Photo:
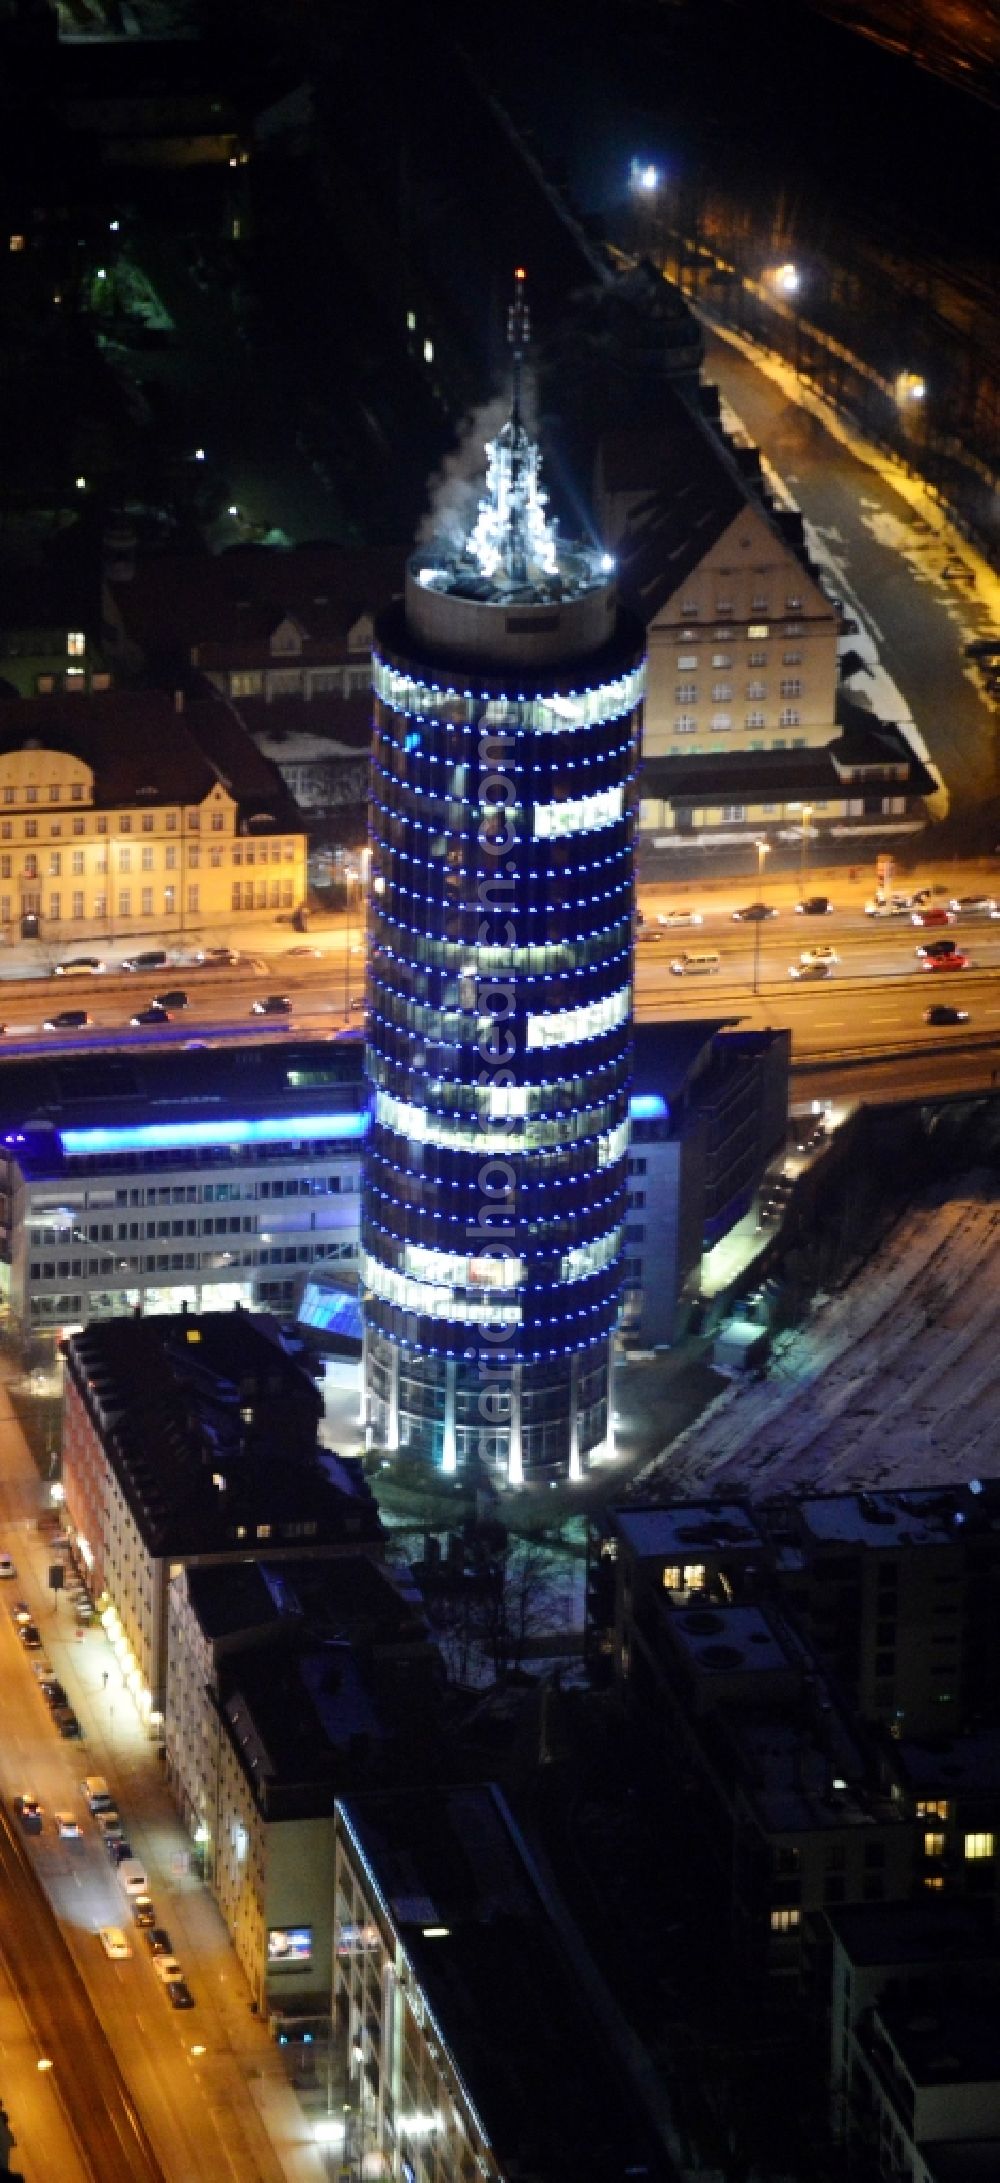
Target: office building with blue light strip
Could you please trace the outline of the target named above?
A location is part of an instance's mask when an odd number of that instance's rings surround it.
[[[56,1337],[92,1319],[147,1312],[262,1306],[290,1317],[311,1271],[335,1272],[357,1287],[359,1151],[368,1118],[360,1039],[302,1042],[93,1054],[81,1052],[6,1062],[0,1074],[0,1299],[14,1335]]]
[[[407,565],[404,598],[383,613],[376,629],[367,1049],[373,1113],[363,1161],[361,1265],[368,1427],[374,1444],[411,1453],[449,1474],[483,1468],[512,1487],[542,1476],[578,1477],[613,1445],[612,1363],[622,1279],[632,1028],[635,786],[645,668],[643,631],[620,607],[608,558],[591,548],[564,546],[546,516],[537,451],[520,416],[520,372],[527,327],[519,283],[511,318],[514,388],[511,418],[488,448],[487,486],[471,536],[422,548]]]

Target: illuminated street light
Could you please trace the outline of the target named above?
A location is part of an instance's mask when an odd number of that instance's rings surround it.
[[[630,172],[631,187],[649,194],[656,190],[660,179],[659,172],[654,164],[633,159]]]
[[[904,371],[897,375],[895,382],[895,394],[897,402],[902,406],[911,403],[920,403],[926,398],[926,383],[919,374]]]
[[[39,2073],[45,2073],[51,2071],[55,2065],[50,2058],[39,2058],[36,2066]]]
[[[759,968],[761,927],[763,922],[763,917],[758,915],[754,924],[753,991],[755,997],[759,992]],[[770,843],[759,837],[755,842],[758,861],[758,906],[762,900],[763,869],[766,857],[770,850]]]
[[[782,294],[791,295],[797,293],[800,286],[800,275],[795,265],[788,261],[777,269],[775,275],[775,283]]]
[[[194,460],[197,462],[204,462],[206,458],[205,448],[201,447],[197,447],[194,451]]]
[[[78,491],[86,491],[87,480],[84,475],[78,475],[75,479],[75,486]]]

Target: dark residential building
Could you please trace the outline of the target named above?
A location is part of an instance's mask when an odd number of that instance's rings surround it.
[[[497,1788],[475,1786],[389,1794],[349,1794],[337,1805],[333,2031],[346,2082],[351,2142],[411,2182],[433,2174],[439,2183],[528,2183],[623,2183],[628,2176],[666,2183],[678,2173],[667,2149],[668,2125],[648,2106],[648,2087],[633,2071],[634,2046],[574,1927],[534,1862]]]
[[[77,1560],[85,1568],[141,1710],[163,1718],[168,1666],[168,1592],[171,1574],[180,1564],[311,1558],[381,1549],[382,1525],[362,1472],[317,1442],[323,1403],[310,1373],[288,1350],[276,1321],[235,1308],[232,1312],[125,1318],[91,1323],[66,1344],[62,1469],[65,1513]]]
[[[767,1167],[786,1142],[791,1035],[786,1031],[736,1029],[732,1019],[681,1020],[635,1023],[625,1246],[623,1329],[652,1347],[672,1343],[684,1332],[698,1293],[703,1257],[748,1211]]]
[[[189,1565],[172,1576],[169,1601],[170,1636],[165,1728],[168,1775],[259,2007],[282,2014],[329,2006],[333,1943],[334,1808],[347,1789],[424,1779],[437,1747],[443,1669],[417,1593],[405,1568],[388,1568],[373,1558],[378,1541],[363,1551],[325,1562]]]

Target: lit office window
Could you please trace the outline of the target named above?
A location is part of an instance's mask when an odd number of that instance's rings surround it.
[[[971,1861],[990,1859],[995,1855],[995,1838],[992,1832],[970,1832],[964,1836],[964,1855],[966,1860]]]

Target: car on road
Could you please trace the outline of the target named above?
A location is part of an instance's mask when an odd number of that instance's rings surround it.
[[[314,946],[298,945],[285,950],[287,956],[293,958],[303,958],[322,959],[324,950]]]
[[[185,989],[175,988],[166,991],[156,996],[151,1004],[166,1011],[178,1011],[186,1009],[189,1004],[189,998]]]
[[[132,973],[163,969],[169,966],[170,958],[166,950],[156,949],[142,952],[134,956],[122,959],[120,967],[123,972]]]
[[[942,958],[962,951],[958,942],[948,939],[941,939],[917,945],[915,952],[918,958]]]
[[[927,1024],[935,1026],[949,1026],[969,1022],[969,1011],[946,1004],[933,1004],[924,1011],[924,1020]]]
[[[63,1840],[77,1840],[82,1839],[82,1829],[76,1817],[70,1812],[57,1810],[53,1816],[58,1835]]]
[[[41,1649],[41,1637],[36,1625],[31,1621],[18,1623],[18,1632],[22,1645],[26,1651],[35,1651]]]
[[[115,1807],[100,1809],[95,1815],[99,1834],[102,1840],[106,1843],[111,1839],[124,1839],[124,1824],[121,1816]]]
[[[182,1967],[174,1955],[166,1953],[161,1953],[154,1956],[153,1961],[153,1968],[158,1978],[165,1984],[173,1980],[179,1980],[183,1978],[183,1972]]]
[[[111,1864],[118,1867],[127,1858],[131,1858],[133,1854],[131,1844],[123,1837],[111,1837],[105,1839],[105,1845]]]
[[[83,1028],[90,1025],[91,1018],[85,1009],[66,1009],[45,1020],[42,1027],[47,1031],[52,1031]]]
[[[996,919],[1000,914],[996,898],[988,893],[970,896],[950,899],[949,908],[956,916],[971,915],[981,915]]]
[[[5,1552],[0,1554],[0,1579],[12,1579],[16,1577],[16,1566],[10,1554]]]
[[[828,978],[833,975],[834,963],[826,960],[802,962],[789,966],[789,976],[799,981],[816,981]]]
[[[804,966],[810,966],[823,963],[834,964],[838,963],[840,959],[837,949],[831,944],[817,943],[801,951],[799,961]]]
[[[95,957],[81,956],[81,957],[68,959],[53,966],[53,975],[58,977],[89,976],[106,973],[107,965],[103,960]]]
[[[172,1955],[172,1948],[168,1932],[164,1928],[153,1925],[147,1929],[145,1934],[147,1945],[154,1956],[161,1954]]]
[[[703,913],[696,910],[680,908],[681,909],[670,909],[657,914],[657,924],[671,929],[698,926],[704,922]]]
[[[832,914],[834,906],[830,898],[823,894],[806,897],[795,904],[796,914],[813,915]]]
[[[286,995],[270,994],[254,1000],[250,1009],[251,1015],[283,1015],[290,1014],[292,1010],[292,1000]]]
[[[138,1011],[131,1016],[129,1024],[133,1027],[152,1026],[169,1023],[171,1019],[168,1010],[164,1007],[154,1003]]]
[[[956,912],[942,905],[932,905],[912,910],[911,915],[912,924],[919,927],[938,927],[952,925],[956,920]]]
[[[183,1979],[175,1978],[166,1983],[165,1989],[172,2007],[178,2010],[185,2010],[194,2007],[194,1998],[189,1988]]]
[[[61,1683],[55,1677],[46,1677],[40,1681],[40,1687],[43,1695],[50,1706],[54,1708],[64,1706],[68,1703],[66,1692]]]
[[[733,921],[744,922],[760,922],[775,918],[778,914],[777,908],[762,901],[755,901],[734,910],[731,914]]]
[[[220,967],[232,967],[238,965],[242,959],[239,951],[228,947],[220,947],[207,950],[201,959],[205,966]]]
[[[926,971],[937,972],[944,972],[966,970],[969,966],[969,957],[963,953],[955,952],[947,955],[923,957],[921,968]]]
[[[662,931],[650,926],[646,926],[636,931],[635,942],[637,946],[658,943],[662,943],[665,937]]]
[[[151,1898],[146,1894],[140,1894],[132,1899],[132,1911],[134,1923],[141,1929],[147,1930],[155,1926],[156,1920],[155,1908]]]
[[[38,1798],[30,1792],[25,1792],[14,1797],[14,1807],[25,1830],[31,1832],[42,1832],[43,1808]]]
[[[108,1957],[115,1961],[128,1960],[131,1956],[131,1945],[121,1928],[111,1926],[100,1928],[99,1935],[102,1945]]]
[[[61,1736],[68,1740],[79,1738],[81,1734],[81,1728],[79,1720],[71,1706],[64,1705],[53,1707],[53,1718]]]

